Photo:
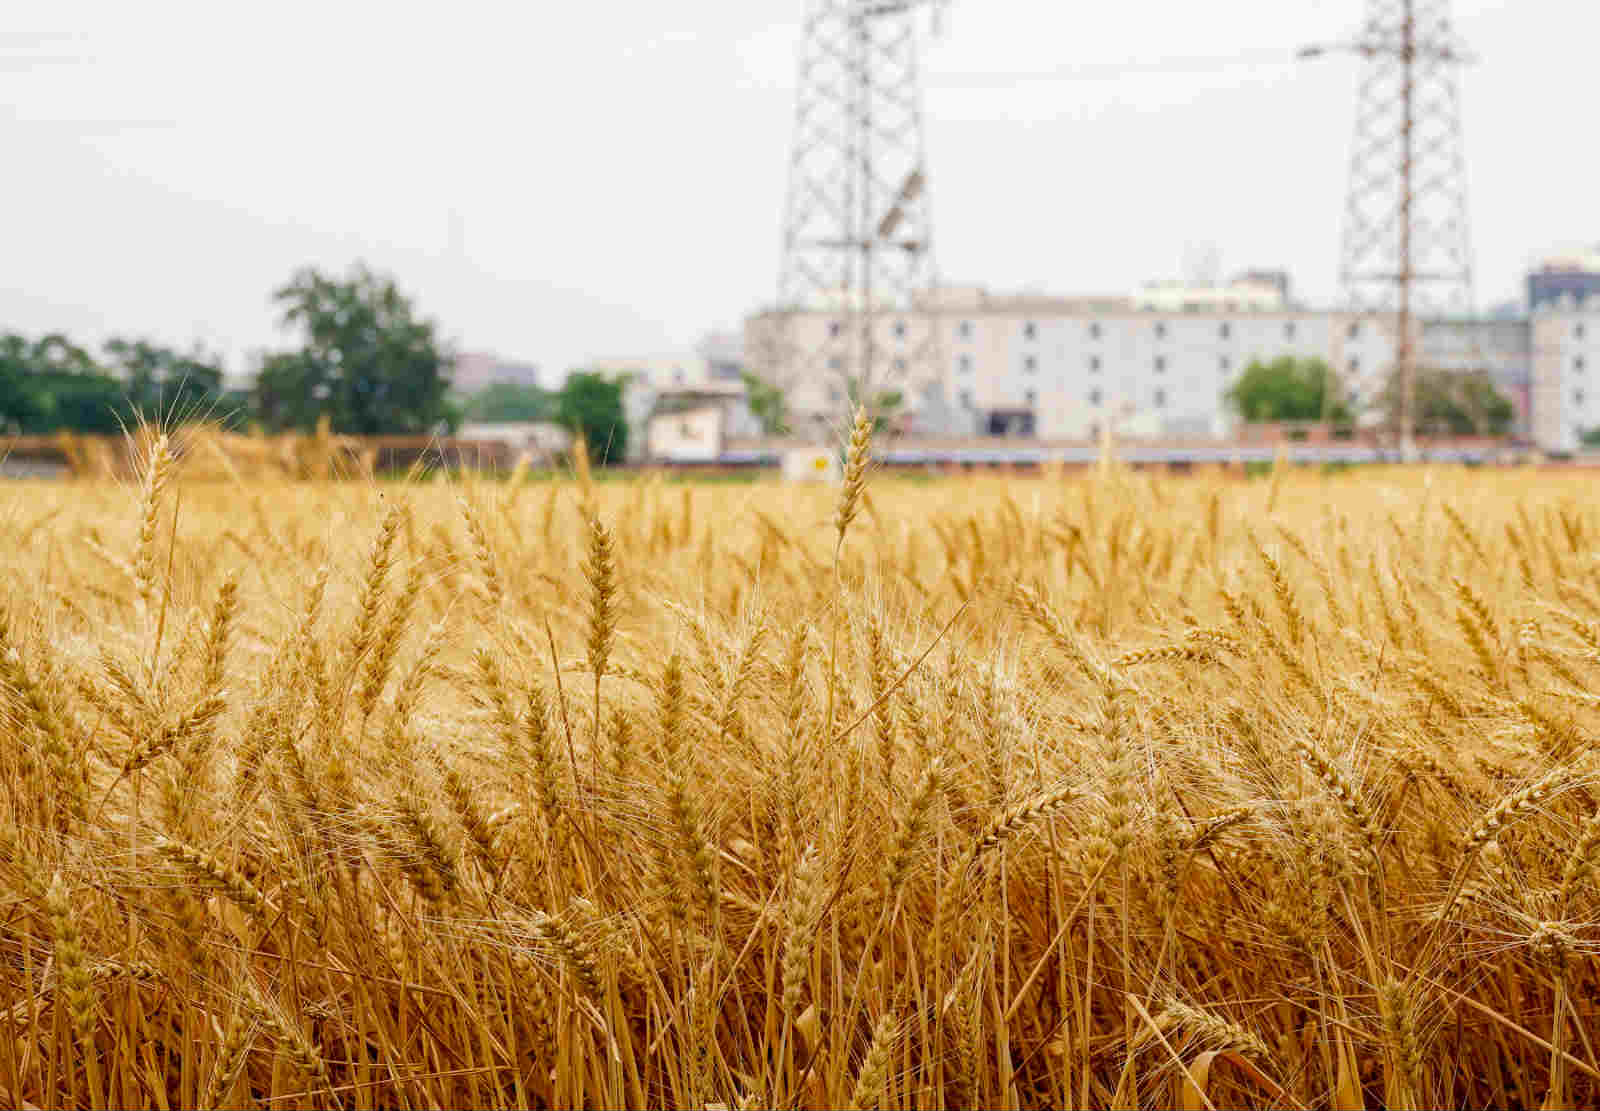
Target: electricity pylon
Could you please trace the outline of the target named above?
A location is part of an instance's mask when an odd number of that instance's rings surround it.
[[[1457,76],[1458,66],[1472,60],[1450,22],[1450,0],[1368,0],[1368,19],[1353,39],[1302,49],[1301,58],[1336,52],[1354,53],[1366,61],[1358,96],[1341,258],[1340,282],[1345,308],[1396,314],[1396,370],[1399,399],[1399,439],[1402,458],[1415,458],[1414,427],[1416,340],[1413,333],[1417,317],[1473,310],[1473,282]]]
[[[806,0],[777,309],[770,317],[764,371],[778,388],[811,402],[797,416],[815,432],[835,426],[855,403],[875,407],[889,394],[930,376],[939,346],[928,296],[936,282],[919,76],[920,13],[932,10],[936,23],[944,0]],[[877,332],[886,313],[894,313],[904,334],[891,351]]]

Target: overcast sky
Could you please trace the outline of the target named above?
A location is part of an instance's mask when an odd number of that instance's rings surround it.
[[[350,0],[279,0],[266,4],[6,0],[0,19],[0,330],[65,330],[88,341],[134,333],[181,345],[202,339],[242,370],[248,351],[283,341],[267,297],[300,264],[342,268],[359,258],[391,272],[455,342],[560,369],[599,355],[641,353],[688,345],[709,328],[727,328],[774,295],[802,0],[378,3]],[[1262,53],[1345,36],[1362,20],[1361,0],[1148,0],[1132,5],[953,0],[941,37],[925,52],[927,135],[938,266],[947,281],[1067,293],[1126,292],[1144,280],[1179,276],[1195,246],[1216,244],[1224,272],[1255,266],[1289,268],[1303,296],[1332,297],[1359,61],[1273,62]],[[1456,0],[1456,26],[1482,58],[1461,80],[1479,304],[1514,297],[1528,256],[1551,244],[1597,240],[1593,77],[1600,5],[1589,0]],[[1246,57],[1246,62],[1194,72],[1139,72],[1170,60]]]

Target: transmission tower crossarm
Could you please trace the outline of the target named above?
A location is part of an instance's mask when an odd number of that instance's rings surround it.
[[[1358,39],[1351,39],[1303,46],[1296,51],[1295,58],[1302,60],[1310,60],[1341,53],[1357,55],[1366,58],[1388,55],[1399,56],[1406,48],[1401,44]],[[1479,57],[1449,44],[1427,43],[1414,43],[1410,48],[1410,56],[1419,60],[1436,60],[1462,64],[1471,64],[1479,61]]]

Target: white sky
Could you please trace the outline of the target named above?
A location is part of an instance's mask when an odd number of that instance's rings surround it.
[[[0,330],[65,330],[87,341],[134,333],[181,345],[201,338],[242,370],[248,350],[281,342],[268,294],[305,262],[341,269],[358,258],[390,271],[456,342],[560,370],[591,357],[684,346],[772,298],[776,284],[801,0],[377,3],[352,0],[276,0],[269,4],[5,0],[0,26]],[[1259,52],[1343,37],[1361,22],[1361,0],[1147,0],[1135,4],[952,0],[943,35],[925,54],[927,133],[939,268],[947,281],[1068,293],[1126,292],[1143,280],[1179,276],[1193,247],[1216,243],[1225,273],[1250,266],[1287,267],[1304,297],[1333,295],[1356,82],[1356,59],[1252,64],[1200,73],[1118,73],[1118,66]],[[1514,297],[1529,255],[1554,243],[1598,240],[1592,78],[1600,5],[1589,0],[1455,0],[1455,24],[1482,59],[1463,74],[1464,125],[1480,305]],[[1086,79],[1008,81],[1006,74],[1092,68]]]

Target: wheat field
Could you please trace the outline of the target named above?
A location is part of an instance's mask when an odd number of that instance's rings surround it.
[[[1238,479],[1125,472],[917,483],[871,473],[866,428],[857,428],[842,487],[430,476],[401,483],[193,482],[158,439],[133,482],[7,483],[0,505],[0,1105],[47,1107],[1572,1107],[1600,1102],[1596,727],[1600,722],[1600,523],[1591,481],[1570,474],[1439,469]]]

